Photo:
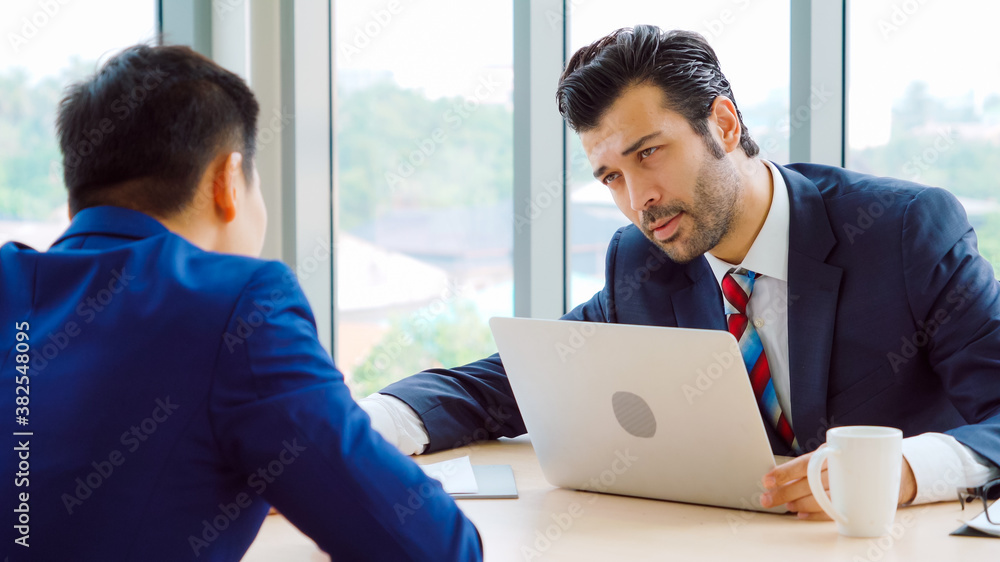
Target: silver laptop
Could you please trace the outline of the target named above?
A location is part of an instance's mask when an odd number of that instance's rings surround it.
[[[763,509],[759,502],[762,476],[786,458],[773,456],[736,339],[726,331],[495,317],[489,322],[518,405],[546,479],[553,485],[567,488],[765,512],[785,513],[785,507]]]

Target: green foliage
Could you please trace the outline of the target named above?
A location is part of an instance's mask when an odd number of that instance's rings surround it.
[[[496,348],[489,330],[480,317],[472,301],[458,300],[442,311],[437,310],[437,305],[444,309],[445,304],[439,301],[410,315],[396,318],[391,322],[391,327],[351,375],[356,396],[366,396],[391,383],[425,369],[436,367],[453,367],[477,360],[496,352]]]
[[[894,138],[887,145],[869,148],[852,152],[850,169],[913,181],[928,185],[943,187],[960,196],[978,199],[996,199],[1000,194],[998,183],[993,171],[1000,147],[982,141],[964,140],[946,129],[930,134],[913,134],[899,138]]]
[[[377,83],[367,88],[339,94],[336,120],[340,217],[342,229],[349,230],[370,221],[389,208],[412,207],[463,207],[475,205],[485,206],[513,196],[513,124],[511,110],[501,105],[472,103],[458,97],[429,100],[417,91],[402,89],[388,81]]]
[[[56,139],[55,118],[63,86],[84,76],[93,70],[93,64],[74,59],[68,68],[58,76],[48,77],[32,85],[25,70],[17,68],[0,74],[0,219],[24,219],[43,220],[67,200],[62,179],[61,156]]]

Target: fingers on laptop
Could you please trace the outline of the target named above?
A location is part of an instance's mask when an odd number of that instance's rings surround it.
[[[782,464],[776,467],[766,474],[763,479],[763,484],[765,488],[772,489],[798,479],[805,478],[811,453],[796,458],[788,462]]]
[[[777,486],[761,496],[761,503],[763,507],[772,507],[784,504],[791,511],[802,512],[817,511],[821,510],[813,498],[807,479],[803,477]],[[825,490],[829,488],[828,473],[825,469],[822,473],[822,482]]]

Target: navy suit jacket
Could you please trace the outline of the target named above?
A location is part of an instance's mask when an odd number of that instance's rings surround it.
[[[0,467],[3,553],[15,560],[238,560],[245,553],[272,504],[336,560],[481,560],[478,533],[440,486],[371,429],[369,418],[352,399],[340,373],[318,341],[312,312],[291,270],[282,263],[202,251],[143,213],[115,207],[94,207],[79,212],[64,235],[44,254],[13,242],[0,247],[0,363],[4,381],[0,393],[5,418]],[[29,548],[14,543],[27,530]]]
[[[989,263],[977,252],[976,237],[959,202],[946,191],[888,178],[878,178],[823,165],[795,164],[779,168],[789,192],[790,222],[787,290],[791,413],[800,451],[791,452],[773,433],[769,435],[774,453],[789,454],[812,451],[825,441],[826,430],[835,426],[865,424],[899,427],[907,437],[929,431],[947,433],[996,464],[1000,464],[1000,286]],[[605,288],[563,319],[725,330],[726,324],[719,285],[704,256],[684,265],[672,262],[633,225],[616,232],[607,253]],[[470,440],[522,434],[525,429],[498,355],[455,369],[426,371],[384,388],[382,392],[402,399],[420,415],[430,436],[429,451],[462,445]],[[663,376],[670,376],[670,357],[663,357]]]

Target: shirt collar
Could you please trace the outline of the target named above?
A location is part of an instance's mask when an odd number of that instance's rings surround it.
[[[97,206],[81,210],[74,217],[69,227],[52,246],[53,248],[69,238],[84,235],[100,235],[139,240],[169,232],[164,225],[152,217],[139,211],[113,206]]]
[[[732,269],[741,267],[759,274],[787,282],[790,214],[789,197],[786,184],[776,166],[769,161],[763,160],[769,169],[772,180],[772,200],[766,219],[746,256],[741,264],[732,264],[717,258],[709,253],[704,254],[720,285],[724,276]]]

